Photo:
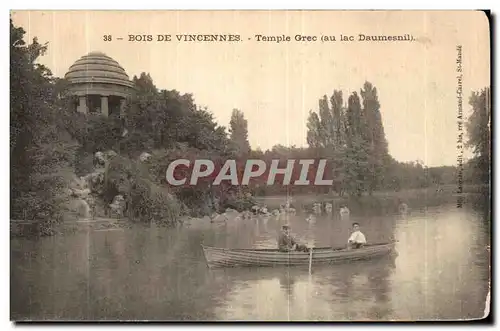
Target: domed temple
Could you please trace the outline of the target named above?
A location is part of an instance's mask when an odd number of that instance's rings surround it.
[[[115,60],[101,52],[92,52],[78,59],[69,69],[64,78],[69,82],[68,90],[68,94],[79,97],[75,105],[77,112],[88,113],[100,113],[105,116],[114,115],[123,115],[123,111],[126,100],[133,92],[133,85],[125,71]]]

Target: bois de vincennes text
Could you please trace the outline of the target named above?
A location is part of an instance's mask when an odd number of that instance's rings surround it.
[[[410,42],[415,40],[411,34],[387,35],[381,35],[361,34],[354,35],[338,34],[310,35],[299,34],[291,35],[271,35],[257,34],[247,37],[236,34],[167,34],[129,34],[125,37],[121,36],[104,35],[103,40],[108,42],[116,40],[120,41],[137,42],[230,42],[253,41],[265,43],[286,43],[297,42],[301,43],[328,42]]]

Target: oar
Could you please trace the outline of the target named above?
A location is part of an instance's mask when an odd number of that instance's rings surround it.
[[[309,263],[309,273],[311,276],[312,260],[313,248],[310,248]]]

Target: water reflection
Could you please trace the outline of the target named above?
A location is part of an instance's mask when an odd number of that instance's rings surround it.
[[[297,320],[345,320],[346,314],[350,319],[365,320],[389,320],[392,310],[390,298],[387,294],[390,290],[391,274],[395,268],[395,255],[371,261],[364,261],[347,264],[341,267],[321,266],[315,267],[313,272],[310,276],[307,268],[240,268],[215,270],[211,271],[220,282],[232,285],[224,301],[219,304],[216,310],[217,318],[225,320],[262,319],[262,313],[270,320],[288,321]],[[261,310],[265,306],[265,311]]]
[[[474,254],[474,248],[479,249],[484,246],[484,234],[479,221],[471,219],[471,215],[451,206],[438,213],[428,211],[404,223],[399,223],[396,229],[396,236],[400,241],[397,246],[399,257],[397,261],[397,288],[392,294],[394,299],[409,309],[400,311],[401,318],[410,319],[418,319],[420,315],[429,318],[441,318],[445,315],[449,318],[471,318],[471,314],[464,306],[472,303],[484,305],[488,275],[487,269],[473,267],[476,262],[487,258],[484,254]],[[415,301],[409,301],[394,294],[403,292],[412,297]],[[450,304],[449,293],[454,293],[455,304]]]
[[[369,242],[382,242],[394,237],[400,241],[395,245],[399,255],[376,260],[331,266],[314,266],[310,276],[307,267],[210,269],[206,266],[200,244],[231,248],[276,247],[276,238],[283,221],[277,217],[225,226],[210,226],[200,229],[177,229],[134,227],[120,231],[86,231],[72,235],[43,238],[39,240],[13,239],[11,243],[11,314],[14,319],[85,319],[212,320],[406,320],[481,317],[488,288],[489,270],[489,220],[482,209],[458,209],[454,205],[416,210],[404,217],[395,210],[393,214],[383,214],[352,211],[349,221],[343,221],[337,214],[318,216],[314,224],[307,224],[305,215],[298,214],[286,220],[292,225],[292,230],[302,242],[316,246],[344,246],[353,221],[359,222]]]
[[[295,279],[293,275],[291,275],[288,273],[283,273],[279,278],[279,283],[280,287],[286,294],[288,298],[292,297],[293,299],[293,288],[295,283]]]

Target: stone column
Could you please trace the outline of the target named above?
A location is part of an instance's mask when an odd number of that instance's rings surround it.
[[[108,104],[108,97],[106,96],[101,96],[101,109],[102,115],[108,117],[109,113]]]
[[[79,99],[79,104],[77,108],[77,111],[85,114],[88,113],[88,109],[86,103],[86,96],[80,96]]]

